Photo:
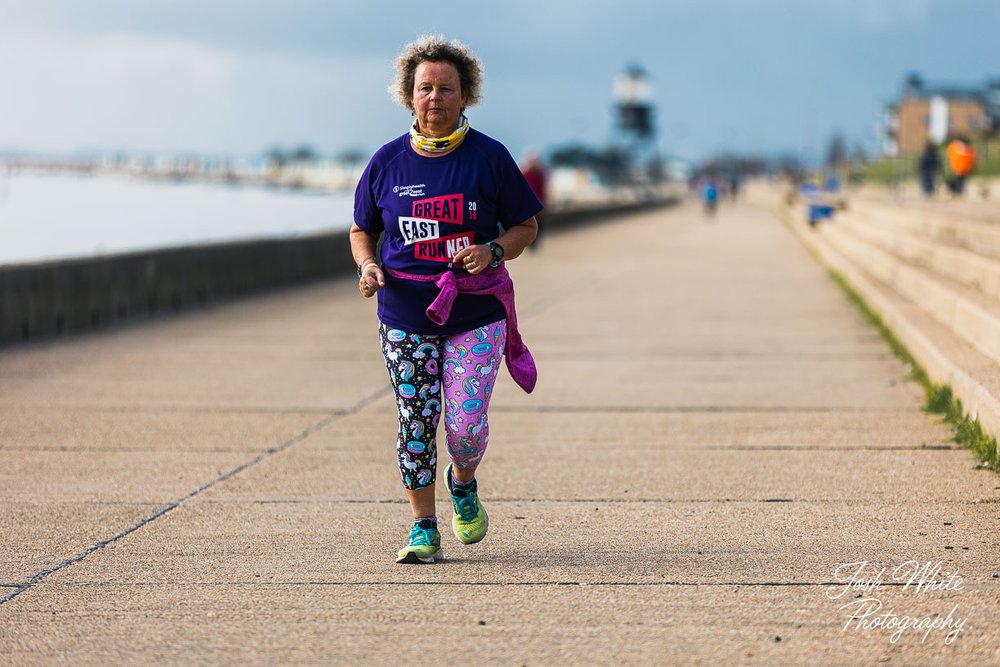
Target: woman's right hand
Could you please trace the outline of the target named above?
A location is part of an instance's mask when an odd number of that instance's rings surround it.
[[[380,288],[384,287],[384,274],[380,267],[374,262],[369,262],[363,267],[359,283],[359,289],[361,293],[365,298],[369,298],[375,294]]]

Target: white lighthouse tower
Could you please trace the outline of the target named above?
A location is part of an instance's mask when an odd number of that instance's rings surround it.
[[[647,180],[649,175],[649,167],[658,160],[655,139],[656,131],[654,123],[653,87],[644,68],[634,63],[614,79],[613,88],[613,95],[615,106],[615,133],[612,143],[623,153],[631,167],[631,176],[640,180]]]

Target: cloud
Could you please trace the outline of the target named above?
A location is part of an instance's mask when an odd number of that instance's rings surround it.
[[[115,35],[96,38],[90,42],[76,45],[80,53],[62,48],[54,53],[63,62],[73,64],[78,73],[108,80],[113,84],[117,81],[145,78],[159,79],[165,77],[190,80],[193,86],[223,85],[236,69],[236,62],[233,56],[202,44],[190,43],[172,39],[151,38],[126,35]]]
[[[303,53],[235,51],[201,42],[139,34],[98,34],[46,33],[5,22],[0,28],[0,96],[0,147],[68,151],[84,148],[118,148],[239,152],[261,150],[274,142],[319,142],[357,123],[359,115],[390,125],[392,108],[384,89],[390,69],[386,59],[357,56],[310,56]]]
[[[133,35],[59,36],[0,28],[0,62],[8,63],[3,69],[5,81],[29,81],[42,88],[54,91],[94,88],[96,93],[103,89],[115,88],[121,83],[139,79],[188,81],[191,86],[219,85],[235,71],[236,61],[231,55],[202,44]]]
[[[505,141],[542,147],[578,137],[600,144],[611,129],[611,79],[633,60],[645,65],[653,77],[665,142],[683,142],[682,150],[696,153],[726,140],[725,128],[736,128],[735,137],[761,136],[750,124],[772,123],[768,136],[799,135],[805,104],[829,111],[829,123],[849,128],[867,127],[879,96],[891,95],[904,71],[916,67],[935,79],[974,78],[993,61],[989,30],[1000,18],[997,0],[625,0],[613,4],[596,0],[519,0],[471,5],[462,11],[425,15],[403,1],[330,2],[326,0],[255,1],[135,0],[0,0],[0,146],[60,150],[77,146],[242,151],[309,141],[322,151],[354,146],[373,148],[402,129],[408,119],[385,95],[393,58],[405,41],[430,30],[466,41],[483,59],[487,72],[485,103],[475,111],[474,123]],[[670,129],[685,125],[684,136]]]
[[[888,28],[897,27],[902,23],[923,23],[930,18],[932,0],[820,0],[817,4],[828,12],[855,19],[864,27],[873,28]],[[958,5],[961,0],[955,0],[953,4]]]
[[[232,56],[200,44],[187,43],[180,40],[143,37],[133,35],[55,36],[23,30],[11,30],[8,25],[0,29],[0,74],[5,102],[0,108],[0,143],[10,145],[28,144],[55,145],[62,148],[109,140],[119,131],[137,125],[138,115],[174,107],[178,100],[211,97],[216,90],[224,89],[239,66]]]

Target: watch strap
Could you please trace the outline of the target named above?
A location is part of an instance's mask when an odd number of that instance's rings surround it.
[[[486,244],[490,249],[492,258],[491,267],[497,267],[503,259],[505,252],[503,246],[502,246],[494,241],[491,241]]]

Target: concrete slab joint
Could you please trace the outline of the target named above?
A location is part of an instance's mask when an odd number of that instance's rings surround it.
[[[465,546],[449,531],[450,497],[436,488],[445,559],[431,566],[395,564],[412,522],[396,459],[398,416],[379,347],[375,302],[360,298],[350,275],[92,336],[0,350],[0,533],[0,655],[4,664],[395,664],[408,659],[475,664],[955,664],[994,664],[998,659],[1000,578],[996,576],[1000,483],[951,440],[950,429],[921,412],[921,389],[788,229],[762,208],[725,200],[710,219],[694,203],[637,212],[551,236],[512,263],[521,330],[539,366],[539,385],[527,396],[502,371],[491,396],[489,449],[476,477],[491,523],[486,540]],[[966,393],[981,385],[980,412],[993,387],[943,350],[938,337],[948,326],[883,286],[848,252],[860,242],[803,233],[819,259],[847,275],[931,372]],[[897,615],[938,624],[925,635],[851,619],[850,565],[866,595]],[[940,564],[934,578],[961,577],[961,588],[915,591],[888,574],[910,562]],[[439,433],[439,474],[448,456]]]

